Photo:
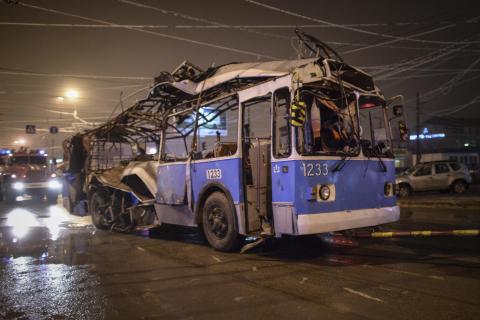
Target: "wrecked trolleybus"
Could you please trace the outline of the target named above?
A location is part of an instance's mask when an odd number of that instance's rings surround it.
[[[308,235],[377,225],[391,222],[400,218],[395,196],[395,173],[392,140],[399,133],[391,128],[392,119],[402,118],[402,108],[385,99],[369,75],[330,56],[319,55],[313,58],[267,62],[231,63],[204,71],[186,61],[172,73],[162,72],[148,96],[98,128],[75,135],[65,145],[68,163],[66,178],[69,196],[67,205],[73,210],[81,210],[82,204],[87,208],[96,227],[103,229],[129,230],[143,226],[157,226],[163,223],[199,227],[212,247],[224,251],[235,250],[245,237],[280,237],[284,235]],[[406,134],[404,121],[400,120],[400,136]]]

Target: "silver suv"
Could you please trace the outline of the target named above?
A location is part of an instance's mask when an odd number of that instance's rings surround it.
[[[436,161],[434,162],[421,163],[413,167],[406,170],[403,174],[396,177],[396,186],[399,197],[404,197],[415,191],[428,191],[432,190],[447,191],[451,191],[458,194],[464,193],[472,181],[470,174],[465,166],[456,162],[448,161]]]

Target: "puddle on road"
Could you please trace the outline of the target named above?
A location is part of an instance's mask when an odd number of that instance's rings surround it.
[[[14,258],[2,258],[2,266],[0,270],[0,278],[2,282],[0,289],[0,318],[7,319],[103,319],[106,299],[99,288],[100,284],[98,277],[89,270],[90,266],[69,266],[62,264],[56,264],[42,263],[42,260],[48,257],[39,258],[25,257]]]
[[[29,206],[19,206],[4,214],[0,212],[0,319],[104,319],[106,299],[100,286],[100,282],[93,265],[89,265],[90,257],[87,252],[92,240],[94,229],[87,218],[72,216],[61,207],[55,206],[27,208]]]

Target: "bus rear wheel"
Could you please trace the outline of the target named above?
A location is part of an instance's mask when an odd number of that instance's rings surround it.
[[[101,229],[109,229],[111,225],[109,224],[107,219],[108,201],[104,198],[100,192],[93,192],[89,198],[88,207],[90,215],[91,215],[92,221],[96,228]]]
[[[240,238],[238,234],[238,229],[233,205],[223,193],[219,192],[214,192],[205,201],[203,209],[202,221],[203,231],[207,240],[211,246],[217,250],[226,252],[235,250],[240,246]]]

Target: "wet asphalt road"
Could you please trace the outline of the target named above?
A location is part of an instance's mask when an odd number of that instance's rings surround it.
[[[60,207],[26,201],[11,207],[0,204],[0,319],[276,319],[480,319],[480,238],[361,239],[356,246],[346,247],[330,244],[316,237],[288,238],[265,245],[247,254],[214,252],[192,229],[164,226],[154,231],[136,234],[122,234],[95,230],[88,217],[71,216]],[[480,228],[480,209],[469,210],[409,209],[402,210],[402,220],[383,229],[423,229]]]

